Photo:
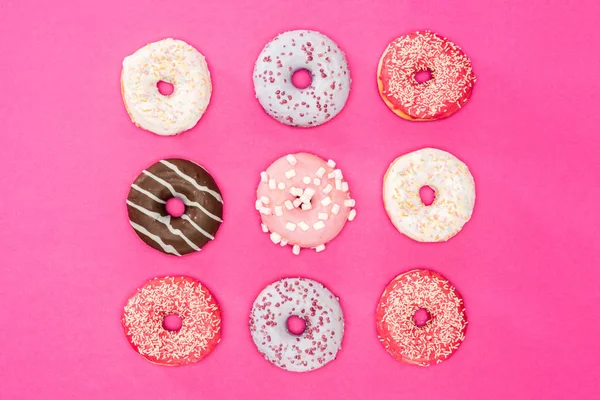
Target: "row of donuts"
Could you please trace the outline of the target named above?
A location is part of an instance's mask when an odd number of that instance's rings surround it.
[[[315,127],[332,119],[342,110],[349,96],[351,84],[350,72],[344,52],[326,35],[311,30],[295,30],[280,34],[265,46],[256,60],[253,75],[255,94],[266,113],[283,124],[301,127]],[[197,50],[183,41],[168,38],[149,44],[124,59],[121,77],[121,89],[127,112],[137,126],[159,135],[174,135],[193,128],[204,114],[209,104],[212,91],[211,77],[205,57]],[[467,103],[476,79],[469,59],[459,47],[449,40],[429,31],[408,33],[390,42],[378,63],[377,80],[380,94],[386,105],[395,113],[406,120],[417,121],[429,121],[448,117],[459,110]],[[291,77],[299,70],[307,70],[312,80],[306,88],[295,87]],[[157,87],[160,81],[173,85],[173,93],[162,96]],[[423,79],[419,78],[420,73],[430,74]]]
[[[260,174],[256,195],[255,207],[260,216],[262,231],[268,234],[273,243],[283,247],[290,245],[293,254],[298,255],[302,249],[314,249],[317,253],[325,250],[326,245],[340,233],[347,221],[352,221],[356,216],[356,201],[351,197],[350,187],[341,170],[333,160],[326,161],[313,153],[287,154],[276,160]],[[126,202],[130,224],[141,240],[151,247],[169,255],[180,256],[199,251],[209,242],[213,240],[223,220],[223,197],[215,180],[203,167],[189,160],[177,159],[161,160],[143,171],[131,185]],[[399,157],[391,163],[383,179],[383,200],[388,217],[400,232],[417,241],[426,242],[446,241],[458,233],[471,217],[475,202],[475,184],[468,167],[452,154],[438,149],[424,148]],[[174,216],[167,209],[167,204],[173,197],[183,202],[185,209],[181,215]],[[430,205],[425,205],[420,196],[420,191],[425,185],[433,189],[435,198]]]
[[[321,283],[307,278],[284,278],[265,287],[257,296],[250,311],[249,326],[251,336],[260,354],[272,364],[287,371],[306,372],[320,368],[335,359],[343,341],[345,325],[340,299]],[[129,343],[145,359],[158,365],[177,366],[198,362],[214,350],[221,338],[222,322],[220,308],[209,290],[201,282],[189,277],[162,277],[148,281],[126,302],[122,317],[122,324]],[[448,359],[464,340],[467,324],[464,302],[456,289],[442,276],[429,270],[417,269],[399,275],[388,284],[380,298],[375,315],[378,338],[387,352],[400,362],[422,366],[440,363]],[[176,314],[181,320],[181,327],[174,331],[165,326],[165,319]],[[299,329],[291,325],[293,317],[303,321],[304,326]],[[425,310],[429,315],[419,321],[415,315],[420,310]]]

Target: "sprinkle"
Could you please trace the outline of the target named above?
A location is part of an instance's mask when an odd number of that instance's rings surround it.
[[[325,250],[325,246],[326,245],[322,244],[315,247],[315,251],[318,253],[319,252],[323,252],[321,251]]]
[[[259,211],[260,211],[261,214],[267,215],[271,215],[273,209],[265,207],[261,207]]]
[[[294,245],[292,249],[293,254],[295,255],[299,255],[300,253],[300,246],[298,245]]]
[[[268,181],[268,177],[267,173],[263,171],[260,175],[261,175],[261,182],[263,183],[267,183]]]
[[[270,236],[271,241],[276,244],[278,244],[281,240],[281,236],[277,233],[276,232],[272,232]]]
[[[313,184],[317,186],[319,186],[321,184],[321,180],[319,178],[315,178],[313,181]]]
[[[304,203],[301,205],[301,209],[304,210],[310,210],[312,208],[311,203]]]
[[[270,203],[270,199],[266,196],[261,196],[260,201],[264,204],[266,205]]]
[[[283,210],[282,206],[276,206],[274,207],[275,215],[278,216],[283,216]]]
[[[286,200],[284,203],[285,207],[289,210],[292,210],[294,207],[293,203],[289,200]]]
[[[297,225],[291,222],[287,222],[285,226],[285,229],[289,231],[295,231]]]
[[[291,169],[286,172],[285,173],[286,178],[290,179],[296,176],[296,173],[294,169]]]
[[[323,178],[324,175],[326,171],[323,167],[321,167],[317,170],[316,174],[318,178]]]
[[[289,154],[286,156],[286,160],[293,166],[296,165],[297,161],[293,154]]]
[[[321,220],[312,225],[315,230],[320,230],[325,228],[326,225],[324,221]]]
[[[348,192],[349,188],[349,186],[347,182],[342,182],[342,191],[344,192]]]
[[[327,186],[323,189],[323,193],[325,194],[329,194],[333,189],[333,186],[331,184],[327,184]]]
[[[286,186],[287,185],[283,182],[279,182],[277,185],[277,188],[282,191],[285,190]]]
[[[336,164],[333,160],[329,159],[327,163],[331,168],[335,168]]]
[[[354,207],[355,205],[355,200],[351,199],[348,199],[344,201],[344,205],[348,207]]]
[[[311,182],[311,178],[309,176],[305,176],[303,179],[303,182],[306,184],[310,184]]]
[[[336,179],[335,182],[335,186],[336,190],[342,190],[342,181],[338,179]]]
[[[318,213],[318,219],[323,220],[327,220],[328,218],[328,214],[326,213]]]
[[[311,227],[303,221],[300,221],[297,225],[304,231],[306,231]]]
[[[261,228],[264,233],[270,232],[269,231],[266,225],[262,223],[261,224]]]
[[[271,190],[275,190],[276,188],[276,180],[272,178],[270,179],[269,180],[269,187]]]
[[[339,213],[340,209],[340,205],[336,203],[332,206],[331,212],[336,215]]]
[[[332,202],[330,197],[328,196],[326,197],[321,200],[321,204],[326,207]]]
[[[352,209],[349,214],[348,216],[348,220],[351,221],[353,221],[356,216],[356,210],[354,209]]]

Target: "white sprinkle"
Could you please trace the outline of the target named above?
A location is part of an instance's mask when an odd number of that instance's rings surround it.
[[[324,221],[321,220],[312,225],[315,230],[320,230],[325,228],[326,225]]]
[[[341,180],[343,179],[343,175],[340,169],[336,169],[335,171],[334,169],[334,174],[335,178]]]
[[[317,186],[321,184],[321,180],[319,178],[315,178],[313,181],[313,184]]]
[[[327,163],[331,168],[335,168],[336,164],[333,160],[329,159]]]
[[[270,179],[269,180],[269,187],[271,190],[275,190],[276,188],[276,180],[272,178]]]
[[[266,196],[261,196],[260,201],[264,204],[266,205],[270,203],[270,199]]]
[[[304,231],[306,231],[311,227],[303,221],[300,221],[297,225]]]
[[[326,213],[318,213],[318,219],[323,220],[324,220],[324,221],[328,219],[328,214]]]
[[[278,216],[282,216],[283,214],[283,210],[282,206],[276,206],[274,207],[275,215]]]
[[[266,225],[261,223],[261,227],[263,232],[265,233],[269,232],[269,231]]]
[[[344,201],[344,205],[348,207],[354,207],[355,205],[355,200],[351,199],[348,199]]]
[[[349,214],[348,219],[350,221],[352,221],[356,216],[356,210],[354,209],[352,209]]]
[[[267,183],[268,181],[268,177],[267,173],[263,171],[260,175],[261,175],[261,182],[263,183]]]
[[[330,184],[329,184],[323,189],[323,193],[325,194],[329,194],[333,189],[333,186]]]
[[[311,182],[311,178],[309,176],[305,176],[303,179],[303,182],[306,184],[310,184]]]
[[[339,213],[340,209],[340,205],[336,203],[332,206],[331,212],[332,211],[333,214],[337,215]]]
[[[312,207],[310,202],[306,203],[303,203],[301,206],[302,210],[310,210]]]
[[[300,253],[300,246],[298,245],[294,245],[292,249],[293,254],[295,255],[299,255]]]
[[[289,210],[292,210],[294,207],[293,203],[289,200],[286,200],[284,203],[285,207]]]
[[[261,199],[257,199],[255,203],[255,206],[256,210],[260,210],[262,207],[263,206],[261,201],[259,200]]]
[[[317,170],[316,174],[318,178],[322,178],[324,175],[326,171],[323,167],[321,167]]]
[[[286,186],[287,185],[283,182],[279,182],[277,185],[277,188],[282,191],[285,190]]]
[[[326,245],[322,244],[320,245],[316,247],[315,246],[315,250],[316,252],[320,252],[324,250],[325,250],[325,246]]]
[[[296,227],[296,224],[289,222],[287,222],[285,226],[285,229],[289,231],[295,231]]]
[[[286,157],[287,161],[293,166],[296,165],[297,161],[293,154],[288,154]]]
[[[330,197],[328,196],[326,197],[321,200],[321,204],[326,207],[327,206],[332,202]]]
[[[286,178],[290,179],[296,176],[296,173],[294,169],[292,169],[288,170],[285,174]]]
[[[335,186],[336,190],[342,190],[342,181],[338,179],[336,179],[335,182]]]
[[[272,209],[270,208],[265,207],[261,207],[260,209],[260,213],[266,215],[271,215],[272,211]]]
[[[293,201],[293,205],[296,209],[297,208],[302,204],[302,201],[298,198]]]
[[[272,234],[271,232],[270,239],[271,239],[273,243],[277,244],[281,241],[281,237],[278,233],[274,232]]]
[[[347,182],[342,182],[342,191],[344,192],[348,192],[349,188],[349,186]]]

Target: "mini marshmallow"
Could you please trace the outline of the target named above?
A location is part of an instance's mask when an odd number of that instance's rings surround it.
[[[270,235],[270,239],[271,239],[273,243],[278,244],[281,240],[281,236],[277,233],[276,232],[272,232]]]
[[[320,245],[316,247],[315,246],[315,250],[316,252],[320,252],[324,250],[325,250],[325,246],[326,245],[322,244]]]
[[[282,191],[285,190],[286,186],[287,185],[283,182],[279,182],[277,185],[277,188]]]
[[[317,186],[319,186],[321,184],[321,180],[319,178],[315,178],[313,181],[313,184]]]
[[[318,213],[318,219],[323,220],[327,220],[328,218],[328,214],[326,213]]]
[[[310,184],[311,182],[311,178],[309,176],[305,176],[303,179],[303,182],[306,184]]]
[[[262,171],[260,175],[261,177],[261,182],[263,183],[267,183],[268,181],[268,176],[266,172],[264,170],[263,173]]]
[[[332,201],[330,197],[328,196],[326,197],[321,200],[321,204],[326,207],[330,204],[331,204]]]
[[[293,169],[286,171],[285,174],[286,178],[290,179],[296,176],[296,171]]]
[[[286,160],[293,166],[296,165],[297,161],[293,154],[289,154],[286,156]]]
[[[349,214],[348,216],[348,220],[350,221],[354,220],[354,219],[356,216],[356,210],[354,209],[352,209]]]
[[[303,221],[300,221],[297,225],[304,231],[306,231],[311,227]]]
[[[329,184],[323,189],[323,193],[325,194],[329,194],[333,189],[333,186],[330,184]]]
[[[272,178],[270,179],[269,180],[269,187],[271,190],[275,190],[276,188],[276,180]]]
[[[342,181],[342,191],[344,192],[348,192],[349,188],[349,187],[348,183],[344,181],[343,183]]]
[[[266,205],[270,203],[270,199],[266,196],[261,196],[260,201],[264,204]]]
[[[282,216],[283,214],[283,210],[282,206],[276,206],[274,207],[275,215],[278,216]]]
[[[316,174],[318,178],[322,178],[324,175],[326,171],[323,167],[321,167],[317,170]]]
[[[261,207],[259,211],[260,211],[261,214],[267,215],[271,215],[273,209],[265,207]]]
[[[285,207],[289,210],[292,210],[294,207],[293,203],[289,200],[286,200],[284,203]]]
[[[342,181],[338,179],[336,179],[335,182],[335,186],[336,190],[342,190]]]
[[[324,221],[321,220],[312,225],[315,230],[320,230],[325,228],[326,225]]]
[[[354,207],[355,205],[355,200],[351,199],[348,199],[344,201],[344,205],[348,207]]]
[[[263,205],[260,199],[257,199],[255,203],[255,206],[256,210],[260,210],[261,209]]]
[[[292,249],[292,253],[295,255],[299,255],[300,253],[300,246],[298,245],[294,245]]]
[[[287,222],[285,226],[285,229],[289,231],[295,231],[296,227],[296,224],[289,222]]]
[[[336,203],[332,206],[331,212],[332,211],[333,214],[337,215],[339,213],[340,209],[340,205]]]
[[[261,228],[264,233],[270,232],[269,231],[266,225],[261,223]]]
[[[310,203],[304,203],[301,205],[301,209],[307,211],[305,210],[310,210],[312,207]]]
[[[333,160],[329,159],[327,163],[331,168],[335,168],[336,164]]]

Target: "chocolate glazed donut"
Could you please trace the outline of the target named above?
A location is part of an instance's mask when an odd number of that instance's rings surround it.
[[[151,247],[170,255],[180,256],[197,251],[213,239],[222,221],[223,202],[219,188],[213,178],[204,168],[193,162],[181,159],[166,159],[155,163],[140,174],[132,185],[126,202],[131,225],[139,237]],[[166,202],[172,198],[179,198],[185,205],[185,212],[179,217],[173,217],[166,211]]]

